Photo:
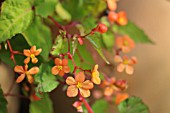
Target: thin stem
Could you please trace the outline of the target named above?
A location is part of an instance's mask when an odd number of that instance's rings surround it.
[[[7,42],[10,52],[11,56],[10,55],[11,60],[13,60],[15,66],[16,64],[16,62],[14,56],[13,50],[9,41],[8,39]]]
[[[59,29],[64,30],[66,29],[58,23],[53,17],[49,16],[48,17]]]
[[[93,113],[93,111],[90,105],[89,104],[85,99],[85,98],[80,95],[81,97],[81,99],[85,106],[88,112],[89,113]]]
[[[29,97],[21,95],[15,94],[6,93],[6,94],[3,95],[6,96],[11,96],[20,98],[31,99]]]

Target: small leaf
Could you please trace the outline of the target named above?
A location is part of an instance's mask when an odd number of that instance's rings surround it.
[[[133,23],[132,22],[128,22],[128,24],[124,26],[120,26],[115,24],[114,26],[113,24],[113,31],[119,34],[126,35],[127,35],[131,38],[137,43],[155,43],[150,39],[149,38],[144,32],[144,31],[137,26]]]
[[[62,4],[59,2],[58,3],[55,8],[56,13],[58,14],[60,18],[64,20],[69,22],[70,20],[71,22],[71,16],[67,11],[67,10],[63,8]]]
[[[102,99],[98,100],[96,100],[96,101],[92,106],[92,110],[93,108],[94,113],[105,113],[109,106],[109,105],[106,100]]]
[[[50,92],[56,88],[59,84],[56,80],[55,76],[53,74],[52,76],[51,69],[52,68],[49,64],[45,63],[46,64],[41,64],[39,73],[34,76],[35,82],[39,83],[38,84],[37,89],[37,91],[44,92]]]
[[[30,105],[29,109],[30,113],[52,113],[53,111],[52,102],[49,97],[48,95],[44,97],[40,100],[36,101],[32,101],[30,104]]]
[[[41,15],[43,17],[48,17],[48,16],[53,14],[55,11],[55,9],[57,2],[56,0],[50,1],[47,0],[41,3],[38,3],[40,4],[36,7],[35,8],[36,14]]]
[[[149,111],[148,107],[144,104],[140,98],[136,97],[132,97],[130,98],[129,98],[125,100],[118,105],[118,110],[119,108],[120,113],[149,113]]]
[[[32,7],[28,0],[5,0],[7,1],[3,2],[1,9],[0,24],[0,43],[5,40],[9,39],[18,33],[21,33],[28,28],[31,23],[33,18],[33,14]]]
[[[7,113],[7,102],[5,98],[4,97],[3,92],[0,86],[0,113]]]
[[[30,26],[23,34],[25,38],[30,46],[36,45],[37,48],[42,48],[42,51],[40,55],[42,56],[45,61],[48,61],[49,55],[50,49],[51,51],[52,43],[51,33],[49,28],[43,24],[41,18],[37,17],[36,17],[32,24]]]
[[[107,49],[111,50],[113,47],[115,40],[114,34],[110,31],[107,32],[103,34],[102,33],[102,38],[104,43],[107,48]]]

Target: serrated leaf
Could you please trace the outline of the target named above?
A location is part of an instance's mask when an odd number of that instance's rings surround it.
[[[99,35],[95,34],[92,36],[87,36],[86,39],[87,39],[91,42],[93,46],[99,54],[108,65],[109,63],[109,62],[103,54],[102,50],[102,46],[100,40],[102,40],[98,38],[101,38]]]
[[[109,105],[106,100],[102,99],[98,100],[97,99],[93,105],[92,106],[92,110],[93,108],[94,113],[105,113],[109,106]]]
[[[52,113],[53,111],[52,102],[50,98],[48,97],[50,96],[46,96],[40,100],[36,101],[32,101],[30,104],[29,109],[30,113]]]
[[[0,113],[7,113],[7,102],[5,98],[4,97],[3,92],[0,86]]]
[[[149,111],[148,107],[144,104],[140,98],[136,97],[132,97],[130,98],[129,98],[125,100],[118,105],[118,110],[119,108],[120,113],[149,113]]]
[[[112,49],[115,42],[115,38],[114,34],[110,31],[107,32],[103,34],[102,33],[102,38],[105,45],[107,49],[111,50]]]
[[[7,1],[3,2],[1,9],[0,24],[0,44],[3,40],[4,41],[11,38],[18,33],[21,33],[28,28],[31,23],[33,18],[33,14],[32,7],[28,0],[5,0]]]
[[[35,7],[36,14],[37,14],[43,17],[48,17],[48,16],[53,14],[55,12],[55,8],[57,3],[57,0],[51,1],[45,0],[47,1],[42,2],[41,0],[41,4],[40,2],[37,7]]]
[[[23,34],[25,38],[30,46],[36,45],[37,48],[42,48],[42,50],[41,54],[40,54],[45,61],[48,61],[49,57],[49,53],[51,49],[52,45],[52,38],[51,33],[49,28],[43,24],[41,18],[37,17],[36,17],[32,24],[30,26]]]
[[[58,35],[55,41],[55,43],[52,47],[52,49],[51,54],[54,55],[59,55],[63,49],[64,47],[64,41],[61,35]]]
[[[22,54],[24,48],[25,49],[29,49],[30,47],[24,38],[21,34],[18,34],[14,36],[10,41],[11,47],[12,45],[13,50],[20,51]],[[14,63],[10,58],[10,51],[7,45],[7,51],[5,47],[6,46],[2,46],[2,49],[0,51],[0,59],[4,62],[12,67],[16,66],[14,64]],[[17,65],[24,65],[24,62],[23,62],[26,57],[25,56],[16,54],[14,57]]]
[[[58,3],[55,8],[56,13],[58,14],[60,18],[64,20],[69,22],[70,20],[71,22],[71,16],[67,10],[63,8],[62,4],[59,2]]]
[[[133,23],[129,21],[127,25],[123,26],[116,25],[116,24],[112,27],[114,32],[124,35],[127,35],[131,38],[137,43],[155,43],[150,39],[149,38],[144,32],[144,31],[137,26]]]
[[[38,84],[37,89],[37,91],[44,92],[50,92],[56,88],[59,84],[56,80],[55,76],[51,73],[51,68],[52,68],[49,64],[45,63],[46,64],[41,64],[39,73],[34,76],[35,82],[39,83]]]

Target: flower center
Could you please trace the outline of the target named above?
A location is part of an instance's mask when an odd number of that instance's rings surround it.
[[[32,54],[30,56],[32,59],[36,57],[34,56],[36,55]]]
[[[82,86],[82,85],[79,81],[77,84],[77,88],[81,88]]]
[[[129,64],[129,61],[128,60],[124,60],[123,63],[125,64]]]
[[[128,41],[124,41],[124,45],[127,46],[129,45]]]
[[[28,75],[30,74],[27,70],[25,74]]]
[[[63,67],[62,66],[58,66],[56,67],[60,70],[62,70]]]

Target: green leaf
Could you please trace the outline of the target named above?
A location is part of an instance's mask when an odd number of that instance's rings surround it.
[[[21,33],[28,28],[31,23],[33,18],[33,14],[32,7],[28,0],[5,0],[7,1],[3,2],[1,9],[0,24],[0,43],[5,40],[9,39],[18,33]]]
[[[30,26],[23,34],[25,38],[30,46],[36,45],[37,48],[42,48],[42,51],[40,55],[42,56],[45,61],[48,61],[49,55],[50,49],[51,51],[52,43],[51,33],[49,28],[43,24],[41,18],[37,17],[36,17],[32,24]]]
[[[108,65],[109,63],[109,62],[103,54],[102,50],[102,46],[100,41],[101,39],[100,40],[101,37],[99,35],[95,34],[92,36],[87,36],[86,39],[87,39],[91,42],[93,46],[99,54]]]
[[[55,56],[59,55],[64,48],[64,41],[61,35],[58,35],[55,41],[55,43],[52,47],[51,55],[52,54],[53,55],[57,55]]]
[[[111,50],[112,49],[115,42],[115,38],[114,34],[110,31],[107,32],[103,34],[102,33],[102,38],[104,43],[107,48],[107,49]]]
[[[150,39],[149,38],[144,32],[144,31],[137,26],[133,23],[132,22],[128,22],[128,24],[124,26],[120,26],[115,24],[114,26],[113,24],[113,31],[119,34],[126,35],[127,35],[131,38],[137,43],[155,43]]]
[[[109,105],[106,100],[102,99],[98,100],[97,99],[93,105],[92,106],[92,110],[93,108],[94,113],[105,113],[109,106]]]
[[[18,34],[14,36],[10,41],[10,43],[13,49],[14,50],[18,51],[22,53],[23,51],[23,49],[30,49],[30,47],[24,38],[21,34]],[[10,52],[9,47],[6,51],[5,46],[2,46],[2,49],[0,51],[0,59],[4,62],[12,67],[16,66],[14,64],[14,63],[10,58]],[[25,56],[16,54],[14,57],[17,65],[24,65],[24,62],[23,62],[26,57]]]
[[[59,2],[58,3],[55,8],[56,13],[58,14],[60,18],[64,20],[69,22],[70,20],[71,22],[71,16],[69,12],[67,10],[63,8],[62,4]]]
[[[0,113],[7,113],[7,102],[3,95],[3,92],[0,86]]]
[[[125,100],[118,105],[118,110],[119,108],[120,113],[149,113],[149,111],[148,107],[144,104],[140,98],[136,97],[132,97],[130,98],[129,98]]]
[[[30,113],[52,113],[53,111],[52,102],[50,98],[48,97],[50,96],[46,96],[40,100],[36,101],[32,101],[30,104],[30,108],[29,109]]]
[[[39,83],[38,84],[37,89],[38,93],[39,91],[42,92],[50,92],[56,88],[59,84],[56,80],[55,75],[54,76],[51,72],[51,68],[53,68],[47,63],[43,64],[41,64],[39,73],[34,76],[35,82]]]
[[[43,17],[48,17],[48,16],[53,14],[55,11],[56,3],[57,5],[57,0],[49,1],[47,0],[43,2],[41,0],[40,2],[42,3],[38,3],[40,4],[36,7],[35,8],[36,14],[37,14]]]

